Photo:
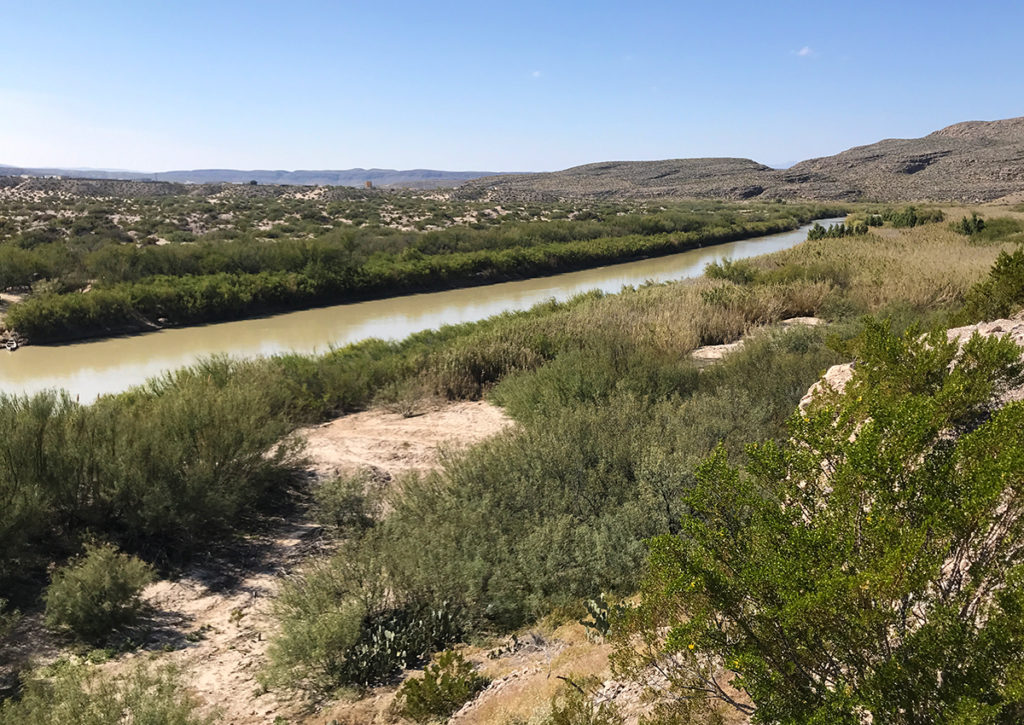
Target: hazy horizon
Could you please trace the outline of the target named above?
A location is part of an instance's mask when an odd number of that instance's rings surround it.
[[[0,39],[10,59],[0,73],[0,165],[154,172],[197,169],[340,170],[355,168],[509,171],[549,171],[597,161],[739,156],[777,167],[892,137],[917,137],[957,122],[1021,116],[1016,35],[1024,23],[1024,6],[1005,1],[970,8],[949,2],[863,3],[848,7],[795,2],[785,7],[728,2],[706,7],[653,2],[623,8],[615,3],[523,3],[494,9],[475,3],[348,5],[313,1],[288,4],[224,2],[211,6],[189,0],[169,6],[145,6],[116,0],[102,3],[4,2]]]

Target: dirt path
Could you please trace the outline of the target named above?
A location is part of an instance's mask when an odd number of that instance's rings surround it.
[[[314,472],[323,479],[365,468],[371,468],[392,478],[397,474],[408,471],[426,471],[437,466],[439,449],[470,445],[496,434],[510,424],[510,420],[501,409],[482,401],[463,402],[442,406],[413,417],[374,410],[347,416],[300,432],[307,441],[306,455],[310,458]]]
[[[113,670],[139,658],[156,657],[157,662],[178,664],[201,700],[211,707],[219,707],[226,724],[273,723],[279,716],[289,722],[315,721],[316,717],[303,712],[303,703],[287,698],[287,693],[266,692],[258,678],[266,662],[266,646],[275,629],[270,607],[282,577],[294,570],[306,557],[319,550],[319,528],[304,520],[282,520],[265,535],[240,542],[229,555],[203,562],[175,581],[159,581],[146,589],[143,596],[155,611],[154,630],[142,650],[106,665]],[[501,410],[484,402],[467,402],[443,406],[414,417],[373,410],[344,417],[298,432],[307,442],[313,475],[323,478],[370,467],[389,480],[406,471],[424,471],[437,466],[439,447],[464,447],[496,433],[511,423]]]

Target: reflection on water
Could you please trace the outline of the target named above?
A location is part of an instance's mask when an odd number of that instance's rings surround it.
[[[27,346],[14,353],[0,352],[0,392],[23,393],[62,387],[86,403],[103,393],[120,391],[167,370],[173,370],[215,353],[242,357],[265,356],[288,351],[305,352],[321,351],[370,337],[400,339],[412,333],[449,324],[478,320],[509,310],[520,310],[549,299],[564,300],[591,289],[617,293],[623,286],[696,277],[709,262],[726,257],[737,259],[773,252],[793,246],[805,238],[807,226],[798,230],[656,258],[547,277],[485,286],[414,295],[286,313],[263,318],[167,330],[140,335],[51,346]]]

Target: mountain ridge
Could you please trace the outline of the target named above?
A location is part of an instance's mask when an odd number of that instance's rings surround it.
[[[0,175],[61,176],[76,180],[116,180],[197,184],[249,183],[272,185],[363,186],[368,181],[378,187],[423,189],[450,188],[457,199],[496,201],[552,201],[563,199],[707,198],[726,199],[789,199],[835,201],[922,201],[985,202],[1024,192],[1024,116],[992,121],[966,121],[953,124],[916,139],[891,138],[847,149],[836,154],[804,160],[780,170],[750,159],[725,157],[690,158],[647,161],[602,161],[575,166],[559,171],[540,173],[456,171],[426,169],[268,170],[205,169],[153,173],[51,168],[25,168],[0,165]]]
[[[775,169],[749,159],[717,158],[590,164],[545,174],[511,175],[473,179],[456,188],[457,197],[496,200],[532,200],[624,198],[628,196],[742,199],[797,199],[843,201],[934,201],[985,202],[1024,191],[1024,116],[993,121],[967,121],[951,125],[916,139],[893,138],[854,147],[830,156],[807,159],[785,169]]]
[[[58,167],[21,167],[0,164],[0,175],[57,176],[76,179],[89,179],[135,181],[159,181],[181,183],[247,183],[254,181],[260,184],[349,186],[362,186],[368,181],[377,186],[394,187],[409,186],[414,188],[454,186],[467,180],[484,176],[500,176],[503,172],[479,171],[454,171],[431,169],[409,169],[403,170],[375,168],[365,169],[359,167],[341,170],[290,170],[258,169],[250,170],[213,168],[156,172],[145,172],[125,170],[81,169]]]

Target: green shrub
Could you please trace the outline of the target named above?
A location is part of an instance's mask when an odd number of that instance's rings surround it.
[[[32,674],[25,680],[20,698],[0,703],[0,725],[126,725],[212,725],[217,719],[215,715],[200,715],[198,704],[188,693],[176,671],[169,668],[136,667],[121,677],[102,675],[92,666],[65,661]]]
[[[312,562],[304,572],[286,582],[275,604],[275,612],[281,624],[281,631],[271,644],[269,678],[273,681],[294,685],[299,684],[326,691],[345,685],[365,686],[389,682],[399,672],[459,639],[464,631],[458,611],[447,603],[431,605],[405,598],[400,588],[394,585],[372,543],[364,541],[344,545],[339,553],[326,562]]]
[[[842,223],[830,225],[826,228],[816,222],[808,232],[807,237],[807,241],[814,241],[824,239],[830,239],[861,235],[867,234],[869,225],[865,222],[856,221],[849,223]]]
[[[1001,252],[989,273],[988,278],[974,285],[968,293],[964,304],[964,314],[970,321],[974,321],[1004,317],[1020,309],[1024,304],[1024,246],[1017,248],[1013,253]]]
[[[639,349],[618,355],[611,348],[565,353],[541,368],[503,380],[494,394],[522,424],[448,460],[443,473],[407,482],[392,500],[393,511],[379,526],[390,569],[406,588],[433,601],[459,601],[474,615],[475,626],[511,630],[557,607],[570,607],[604,592],[627,596],[635,589],[645,556],[642,538],[673,530],[683,513],[679,498],[692,484],[695,465],[721,441],[737,456],[748,442],[783,436],[785,419],[821,370],[841,358],[825,347],[821,330],[795,329],[782,334],[754,337],[737,353],[699,374],[685,358],[658,355]]]
[[[721,449],[705,461],[685,497],[681,532],[651,541],[650,572],[640,606],[612,631],[622,632],[616,666],[639,673],[655,662],[665,667],[678,695],[727,703],[762,723],[912,723],[1017,722],[1024,711],[1024,571],[1016,554],[1024,529],[1024,404],[1014,402],[993,413],[994,396],[1022,381],[1020,349],[1007,339],[973,337],[961,350],[940,331],[923,337],[916,329],[895,336],[886,324],[871,322],[860,339],[854,376],[842,393],[828,393],[790,421],[788,438],[752,447],[745,467],[732,466]],[[715,684],[729,680],[747,696],[735,698]]]
[[[489,684],[490,679],[477,673],[471,663],[467,662],[459,652],[447,650],[440,654],[436,662],[425,669],[422,677],[409,679],[401,686],[396,696],[396,709],[403,716],[420,723],[426,723],[447,718],[472,699]]]
[[[881,216],[884,221],[891,223],[893,227],[900,228],[912,227],[929,223],[940,222],[944,220],[944,213],[938,209],[923,209],[913,206],[908,206],[901,208],[889,208],[882,211]]]
[[[734,260],[726,258],[718,262],[712,262],[705,267],[704,275],[709,278],[726,280],[738,285],[747,285],[756,281],[760,275],[760,270],[748,260]],[[815,226],[820,226],[816,222]]]
[[[971,235],[971,242],[975,244],[992,244],[1009,242],[1024,243],[1024,223],[1019,219],[1007,217],[995,217],[983,221],[982,227],[974,231]],[[979,219],[979,224],[983,220]]]
[[[142,606],[140,595],[143,588],[155,578],[153,569],[138,558],[122,554],[112,545],[91,545],[86,545],[84,555],[55,570],[44,595],[46,604],[45,621],[48,628],[68,631],[78,638],[88,642],[100,642],[114,630],[135,620],[141,612]]]
[[[973,211],[970,218],[965,216],[958,222],[954,222],[950,224],[951,229],[961,234],[970,236],[981,232],[985,227],[985,221]]]
[[[379,515],[379,487],[370,471],[365,471],[351,476],[342,476],[322,482],[314,490],[314,515],[318,523],[333,530],[340,536],[357,537],[371,527]]]

